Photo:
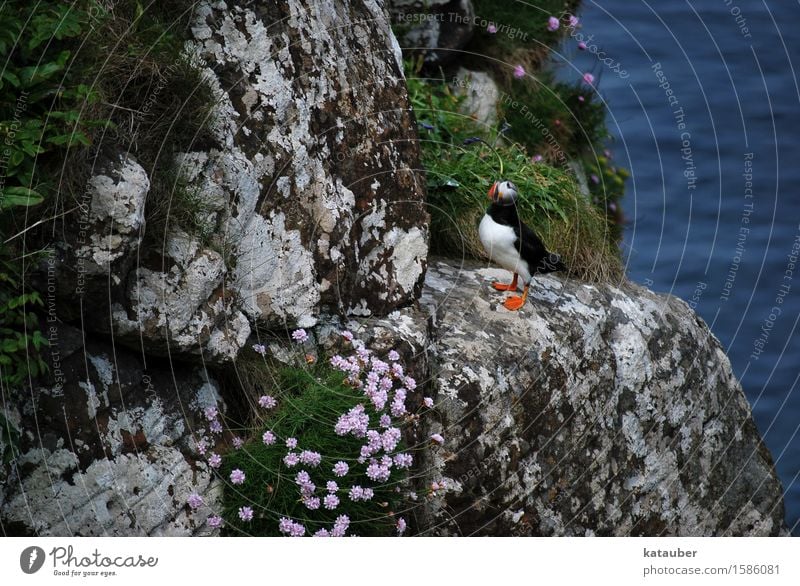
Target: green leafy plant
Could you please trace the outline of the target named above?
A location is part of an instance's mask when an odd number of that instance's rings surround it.
[[[0,7],[4,26],[0,30],[0,56],[3,66],[0,76],[0,141],[4,146],[2,176],[0,191],[0,212],[16,207],[25,207],[41,203],[54,187],[52,180],[36,168],[41,156],[75,146],[89,145],[88,129],[105,123],[81,118],[81,109],[96,97],[85,84],[62,85],[74,55],[72,51],[64,48],[63,42],[85,33],[88,19],[87,2],[83,7],[61,2],[45,1],[35,3],[13,0]]]
[[[43,305],[40,295],[34,291],[22,291],[22,278],[17,265],[13,260],[0,256],[0,385],[11,390],[17,389],[30,377],[36,377],[48,368],[39,355],[40,349],[49,344],[40,331],[38,319],[34,309]]]

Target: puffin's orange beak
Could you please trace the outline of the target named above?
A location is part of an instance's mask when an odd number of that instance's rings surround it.
[[[495,199],[496,194],[497,190],[498,182],[494,182],[490,188],[488,192],[488,196],[490,200],[494,201]]]

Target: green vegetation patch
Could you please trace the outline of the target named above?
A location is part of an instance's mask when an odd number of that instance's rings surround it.
[[[218,470],[225,484],[220,515],[209,518],[210,526],[222,527],[225,535],[300,536],[384,536],[402,534],[406,529],[405,517],[409,500],[409,470],[421,445],[408,447],[406,441],[432,403],[428,399],[412,413],[408,406],[417,383],[405,374],[395,351],[380,358],[355,339],[350,344],[353,353],[347,357],[336,355],[324,363],[312,362],[303,367],[282,364],[260,357],[263,384],[271,389],[260,397],[244,441],[233,437],[234,448],[222,457],[210,453],[207,461]],[[218,415],[213,409],[209,416],[211,434],[221,433],[214,423]],[[250,356],[244,377],[249,380],[257,370]],[[299,329],[292,337],[304,343],[306,333]],[[255,345],[254,352],[264,354],[264,346]]]
[[[606,215],[582,193],[570,171],[533,161],[524,145],[510,141],[505,132],[484,129],[473,120],[459,112],[459,100],[441,80],[425,80],[409,75],[407,79],[412,102],[420,125],[420,138],[423,163],[427,171],[428,199],[432,222],[432,249],[439,254],[465,254],[479,258],[485,255],[477,233],[477,225],[488,205],[487,192],[493,182],[502,178],[514,181],[520,191],[519,209],[521,218],[541,236],[548,248],[561,254],[573,274],[589,281],[617,280],[621,274],[621,261],[613,230]]]

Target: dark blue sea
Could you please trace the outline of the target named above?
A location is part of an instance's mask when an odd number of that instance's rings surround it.
[[[788,526],[800,535],[800,329],[800,135],[800,3],[796,0],[596,0],[585,1],[580,31],[605,59],[577,50],[577,39],[570,39],[555,58],[560,77],[578,80],[586,70],[596,75],[598,90],[608,106],[607,122],[616,139],[611,146],[615,162],[631,170],[624,207],[627,221],[624,243],[628,277],[691,302],[724,346],[751,403],[758,428],[773,455],[784,486]]]

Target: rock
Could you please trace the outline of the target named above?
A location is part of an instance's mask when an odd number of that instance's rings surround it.
[[[113,353],[106,344],[88,341],[84,350],[81,331],[59,323],[54,338],[57,342],[52,348],[49,379],[31,395],[24,395],[3,404],[3,416],[23,431],[15,450],[18,455],[0,486],[0,518],[7,534],[50,536],[93,535],[193,535],[214,533],[205,523],[211,511],[218,511],[221,485],[197,450],[197,442],[206,441],[209,450],[225,447],[221,439],[208,433],[203,410],[211,406],[226,411],[215,382],[204,373],[204,369],[147,359],[148,369],[139,357],[118,347]],[[186,503],[191,493],[199,494],[205,503],[194,512]]]
[[[428,503],[421,524],[426,535],[776,535],[784,530],[782,490],[769,453],[758,434],[747,401],[716,338],[685,302],[632,285],[589,285],[552,276],[535,277],[527,305],[518,312],[509,312],[500,305],[505,295],[491,289],[490,280],[508,280],[510,274],[499,269],[432,261],[421,302],[435,317],[433,349],[429,357],[439,420],[428,431],[445,436],[445,445],[427,451],[427,481],[446,484]]]
[[[76,249],[69,240],[58,244],[58,279],[64,293],[57,304],[59,318],[76,321],[91,306],[94,318],[86,321],[89,330],[114,335],[121,343],[160,356],[202,357],[213,364],[234,359],[253,328],[310,327],[323,312],[364,316],[383,315],[412,302],[419,294],[426,264],[428,222],[414,116],[407,95],[400,51],[381,3],[374,0],[356,0],[335,4],[296,0],[264,6],[242,0],[237,2],[198,2],[185,52],[206,79],[216,100],[203,150],[178,153],[175,165],[202,208],[203,234],[188,234],[171,225],[163,238],[164,250],[139,250],[148,179],[131,158],[88,181],[95,221],[83,229],[91,245]],[[88,274],[99,278],[85,285],[92,296],[80,304],[74,294],[77,276],[64,275],[77,257],[95,262]]]
[[[489,73],[478,71],[470,71],[460,66],[453,80],[452,85],[457,95],[463,95],[464,99],[460,105],[462,112],[490,128],[497,126],[497,107],[501,92]]]
[[[218,230],[235,260],[231,287],[242,297],[242,309],[250,321],[267,327],[312,326],[322,310],[382,315],[413,300],[420,290],[427,254],[427,216],[424,206],[424,180],[416,170],[420,168],[415,121],[407,98],[400,53],[381,4],[372,0],[353,1],[335,5],[302,0],[262,6],[246,2],[204,2],[199,5],[187,48],[215,91],[219,101],[212,130],[219,147],[210,153],[187,153],[183,159],[185,175],[216,197],[222,192],[231,205]]]
[[[48,275],[48,283],[39,287],[44,289],[51,284],[63,317],[72,318],[79,315],[79,301],[87,307],[107,306],[108,297],[116,298],[124,291],[127,274],[135,260],[143,232],[145,203],[150,187],[149,179],[145,171],[130,154],[117,153],[98,160],[95,173],[88,181],[85,193],[78,204],[76,221],[63,224],[62,239],[55,244],[41,272]]]
[[[200,354],[208,362],[219,363],[233,360],[251,332],[250,324],[244,314],[238,309],[237,298],[226,290],[226,265],[222,256],[181,231],[176,230],[171,233],[162,252],[164,264],[171,266],[168,272],[139,267],[132,273],[125,303],[112,305],[113,326],[116,338],[133,346],[143,338],[147,340],[148,353],[156,354]]]
[[[389,6],[395,28],[400,36],[399,40],[404,50],[411,54],[422,54],[427,67],[438,68],[452,63],[461,57],[460,50],[464,48],[472,38],[476,21],[475,11],[470,0],[389,0]]]

